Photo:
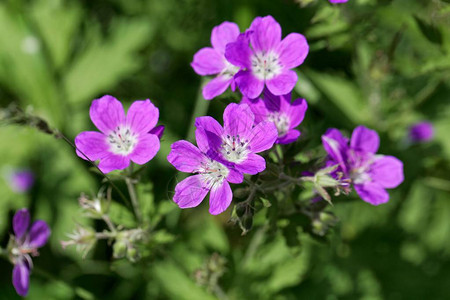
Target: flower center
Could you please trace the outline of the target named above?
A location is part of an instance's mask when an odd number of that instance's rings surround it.
[[[116,129],[109,133],[108,138],[108,142],[110,146],[110,151],[115,154],[122,155],[127,155],[131,153],[134,149],[137,143],[137,136],[126,127],[122,127],[118,126]]]
[[[207,162],[203,162],[201,168],[197,172],[202,175],[201,177],[203,181],[207,186],[212,187],[217,185],[221,185],[228,175],[230,170],[224,165],[219,162],[215,161],[209,158]]]
[[[279,60],[278,54],[271,52],[266,53],[261,51],[260,53],[256,53],[251,57],[252,71],[253,75],[255,75],[258,79],[263,80],[269,80],[281,73],[282,67]]]
[[[278,112],[270,112],[267,119],[271,122],[274,123],[277,129],[279,138],[280,137],[284,137],[282,136],[286,135],[289,130],[289,126],[290,124],[289,119],[285,114]]]
[[[351,167],[349,176],[354,184],[362,184],[372,180],[369,174],[370,167],[373,162],[373,157],[365,154],[350,150],[348,154],[348,160]]]
[[[221,152],[225,159],[231,162],[236,163],[240,163],[246,160],[250,152],[249,140],[240,137],[239,135],[235,136],[226,135],[222,139]]]
[[[237,66],[233,65],[227,61],[225,59],[224,62],[226,66],[222,71],[219,76],[221,76],[225,78],[226,79],[230,79],[238,72],[240,68]]]

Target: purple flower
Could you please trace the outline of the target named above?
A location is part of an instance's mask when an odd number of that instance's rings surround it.
[[[18,193],[22,193],[26,192],[33,186],[34,182],[34,177],[33,173],[29,170],[15,170],[13,171],[7,175],[9,184],[12,190]]]
[[[214,118],[207,116],[197,118],[195,124],[197,128],[196,133],[197,143],[201,151],[208,154],[208,156],[220,161],[232,163],[237,170],[243,173],[252,174],[256,174],[264,170],[266,166],[265,160],[262,156],[255,154],[271,148],[278,137],[278,133],[274,123],[267,121],[263,121],[254,126],[255,116],[247,104],[239,104],[231,103],[226,108],[223,115],[224,123],[223,128]]]
[[[99,167],[102,172],[107,173],[114,170],[122,170],[129,166],[130,160],[137,164],[144,164],[151,160],[156,154],[160,147],[160,142],[157,134],[162,134],[159,129],[155,134],[150,130],[155,129],[155,126],[158,121],[159,111],[149,100],[133,102],[128,111],[126,116],[122,104],[112,96],[107,95],[93,101],[90,110],[90,117],[94,125],[102,132],[86,131],[81,133],[75,138],[75,142],[77,149],[77,155],[86,160],[85,154],[92,161],[100,160]]]
[[[275,143],[284,144],[288,144],[297,140],[300,135],[300,131],[294,129],[303,121],[307,107],[307,102],[303,99],[297,99],[291,104],[291,93],[280,96],[276,96],[265,90],[264,94],[264,99],[259,98],[252,100],[244,97],[241,103],[247,103],[250,107],[255,116],[255,124],[265,121],[270,121],[275,125],[278,132],[278,138]]]
[[[238,72],[239,68],[229,63],[225,57],[225,49],[227,44],[236,40],[240,33],[238,25],[230,22],[223,22],[223,23],[213,28],[211,36],[211,43],[213,47],[206,47],[199,50],[195,55],[191,65],[196,73],[203,76],[208,75],[218,75],[206,84],[203,89],[203,97],[208,100],[210,100],[224,92],[231,83],[231,88],[234,92],[235,88],[234,75]]]
[[[395,188],[404,181],[402,162],[393,156],[377,155],[376,153],[379,147],[379,136],[375,131],[359,125],[353,132],[350,141],[345,137],[336,129],[328,129],[326,133],[322,136],[323,145],[328,154],[329,158],[327,165],[339,164],[338,172],[342,172],[344,176],[350,179],[358,195],[365,201],[374,205],[385,203],[389,200],[389,195],[385,189]]]
[[[178,170],[182,172],[195,173],[196,175],[188,177],[177,184],[173,200],[181,208],[189,208],[198,206],[206,196],[210,191],[210,205],[209,212],[214,215],[220,214],[227,209],[232,200],[232,192],[229,183],[241,183],[243,180],[243,175],[235,170],[230,166],[213,159],[188,141],[180,140],[171,145],[171,151],[167,158],[170,163]],[[198,138],[196,142],[200,144]]]
[[[309,47],[304,36],[297,33],[291,33],[281,41],[281,27],[272,16],[255,18],[246,34],[241,35],[236,42],[227,45],[225,55],[229,62],[241,68],[241,69],[235,76],[235,80],[241,92],[247,97],[251,99],[257,98],[261,94],[265,84],[270,92],[275,95],[282,95],[290,93],[297,81],[297,74],[292,69],[302,64],[308,53]]]
[[[409,137],[411,141],[416,142],[426,142],[432,140],[434,135],[434,130],[433,125],[429,122],[420,122],[411,126],[409,130]]]
[[[344,3],[348,1],[349,0],[329,0],[330,3]]]
[[[29,285],[29,278],[33,265],[31,256],[39,256],[38,249],[45,245],[50,235],[50,230],[46,222],[39,220],[35,221],[29,229],[30,216],[28,210],[24,208],[17,211],[13,218],[13,225],[14,235],[10,257],[14,265],[12,276],[12,281],[17,293],[21,296],[27,296]]]

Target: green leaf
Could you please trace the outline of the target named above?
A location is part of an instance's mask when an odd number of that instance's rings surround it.
[[[420,30],[425,37],[431,42],[442,46],[443,38],[442,34],[438,28],[428,23],[420,18],[416,16],[414,18]]]
[[[111,201],[108,213],[112,222],[118,225],[122,225],[128,228],[134,228],[136,225],[136,221],[134,215],[124,206],[116,202]]]

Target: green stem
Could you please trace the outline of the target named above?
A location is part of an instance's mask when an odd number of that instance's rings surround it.
[[[102,215],[102,218],[107,225],[110,230],[111,231],[115,233],[116,231],[117,233],[117,230],[115,226],[110,219],[108,215]]]
[[[189,129],[187,136],[187,140],[192,140],[194,139],[195,129],[195,119],[200,116],[202,116],[206,114],[209,106],[210,101],[205,100],[203,97],[202,92],[202,88],[205,83],[205,79],[202,79],[197,95],[194,109],[192,113],[192,116]]]
[[[126,178],[125,176],[125,181],[127,186],[130,197],[134,212],[139,224],[143,223],[142,222],[142,216],[141,212],[140,207],[136,193],[134,185],[131,178],[127,176]],[[130,170],[130,174],[132,174],[132,165],[129,170]]]

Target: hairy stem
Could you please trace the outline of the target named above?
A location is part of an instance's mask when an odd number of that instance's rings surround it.
[[[102,214],[102,218],[107,225],[111,232],[117,232],[117,230],[115,226],[110,219],[109,216],[104,214],[103,216]]]
[[[139,224],[143,223],[142,222],[142,216],[139,203],[138,200],[134,185],[131,178],[127,176],[126,178],[125,176],[125,181],[127,186],[130,197],[134,212]],[[130,174],[132,174],[132,166],[131,164],[129,171],[130,169]]]

